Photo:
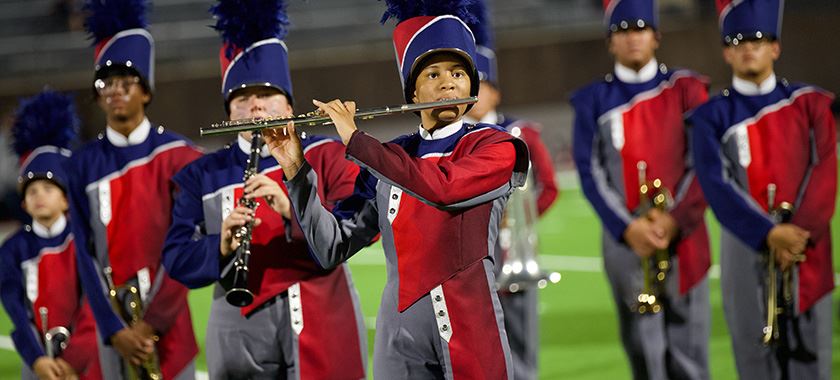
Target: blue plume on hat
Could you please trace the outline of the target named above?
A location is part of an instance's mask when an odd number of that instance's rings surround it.
[[[105,39],[109,38],[119,32],[124,30],[138,28],[146,28],[147,24],[146,13],[149,5],[147,0],[86,0],[83,8],[88,14],[85,24],[87,30],[93,39],[94,45]]]
[[[15,114],[15,120],[13,126],[14,150],[21,157],[39,146],[52,145],[61,148],[69,148],[70,143],[77,137],[80,123],[73,100],[70,96],[47,89],[37,95],[22,100]]]
[[[230,59],[234,49],[239,48],[245,49],[255,42],[270,38],[277,38],[282,40],[287,34],[287,29],[290,23],[286,13],[286,2],[282,0],[221,0],[215,5],[211,7],[210,11],[214,16],[216,23],[213,27],[221,34],[223,41],[229,45],[226,53]]]
[[[467,23],[476,23],[476,16],[471,12],[470,7],[476,0],[385,0],[387,8],[380,21],[384,24],[387,20],[392,18],[396,19],[398,23],[410,18],[420,16],[429,16],[452,15],[457,17]]]
[[[475,22],[467,24],[473,33],[476,41],[476,45],[488,47],[492,48],[494,46],[493,41],[492,25],[491,25],[489,12],[483,0],[475,0],[470,7],[471,14],[475,16]]]

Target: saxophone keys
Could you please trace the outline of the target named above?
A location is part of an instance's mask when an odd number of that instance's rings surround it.
[[[658,275],[656,276],[658,281],[664,281],[665,279],[665,273],[660,272],[660,273],[656,274]]]

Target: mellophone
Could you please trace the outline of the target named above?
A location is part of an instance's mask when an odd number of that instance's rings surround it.
[[[289,122],[293,122],[295,126],[317,126],[333,124],[331,119],[316,111],[294,117],[279,117],[257,118],[229,121],[213,124],[207,128],[202,128],[200,132],[201,136],[210,136],[243,132],[252,132],[251,150],[246,166],[243,181],[247,181],[251,177],[258,173],[259,153],[263,144],[262,130],[274,128],[285,128]],[[247,286],[247,282],[249,270],[248,265],[251,254],[251,237],[254,222],[250,221],[238,229],[235,236],[240,242],[233,259],[233,281],[222,281],[226,288],[226,301],[232,305],[239,307],[244,307],[249,305],[253,302],[254,296]],[[456,106],[472,104],[478,101],[477,97],[413,104],[406,104],[359,110],[355,114],[354,119],[368,120],[380,116],[401,114],[431,109],[450,108]],[[246,200],[243,196],[238,203],[254,211],[260,204],[255,200]]]

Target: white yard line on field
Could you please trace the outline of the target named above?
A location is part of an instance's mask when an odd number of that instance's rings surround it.
[[[0,336],[0,349],[9,350],[14,351],[15,349],[12,341],[10,337],[8,336]]]

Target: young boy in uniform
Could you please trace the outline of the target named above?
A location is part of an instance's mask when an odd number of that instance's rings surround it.
[[[94,321],[89,305],[83,297],[76,270],[75,245],[66,214],[68,210],[67,192],[67,176],[62,167],[70,155],[69,146],[76,137],[79,123],[71,97],[47,90],[34,97],[23,101],[16,115],[14,126],[14,147],[21,159],[20,175],[18,179],[25,212],[32,217],[32,221],[10,237],[0,248],[0,298],[15,327],[11,337],[24,362],[21,379],[63,379],[68,378],[101,379]],[[57,342],[46,342],[45,332],[55,335],[61,328],[65,328],[62,334],[69,332],[69,343],[63,351]]]

